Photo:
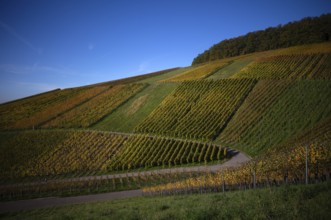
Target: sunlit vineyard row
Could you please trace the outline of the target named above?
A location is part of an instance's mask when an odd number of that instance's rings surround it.
[[[116,152],[124,143],[128,136],[107,133],[90,131],[56,130],[52,131],[28,131],[10,135],[6,134],[2,134],[1,149],[1,179],[12,179],[30,176],[40,176],[57,175],[71,173],[83,174],[92,173],[98,171],[105,162],[116,153]]]
[[[266,94],[270,96],[265,96],[254,91],[250,94],[233,119],[218,139],[220,143],[227,144],[235,143],[236,147],[248,152],[252,155],[256,155],[264,151],[269,147],[277,145],[296,135],[300,132],[311,128],[315,125],[331,116],[331,81],[307,80],[300,81],[288,82],[265,81],[267,88]],[[257,88],[263,86],[261,83]]]
[[[216,61],[211,63],[205,64],[201,66],[195,67],[195,68],[182,73],[178,75],[172,77],[168,79],[161,81],[164,82],[180,82],[194,80],[202,79],[206,78],[220,69],[227,65],[229,63]]]
[[[275,147],[268,148],[268,151],[241,167],[234,169],[225,169],[216,174],[209,174],[202,177],[194,178],[190,178],[186,180],[168,184],[150,187],[147,187],[143,190],[148,194],[168,194],[181,193],[200,192],[221,191],[225,190],[253,188],[255,183],[256,187],[260,187],[283,184],[296,184],[305,182],[306,150],[308,148],[308,168],[309,182],[331,180],[331,116],[311,128],[303,132],[299,135],[294,136],[287,142]]]
[[[35,114],[31,116],[18,121],[14,124],[13,128],[36,128],[43,124],[44,123],[77,106],[91,99],[105,91],[105,90],[109,88],[105,86],[104,87],[98,86],[100,87],[94,87],[87,89],[86,89],[79,93],[74,96],[68,98],[59,102],[56,102],[49,106],[44,108],[40,111]]]
[[[136,135],[134,136],[130,136],[126,143],[110,160],[106,162],[103,168],[110,171],[117,170],[128,170],[142,167],[146,168],[159,166],[168,167],[192,163],[200,164],[201,163],[207,163],[211,161],[220,161],[228,157],[227,151],[228,150],[217,145],[209,143],[204,143],[160,137],[153,137],[146,135]]]
[[[60,103],[67,99],[70,99],[84,90],[83,88],[73,89],[57,90],[50,92],[38,95],[28,98],[16,101],[6,104],[0,104],[0,129],[2,130],[15,128],[15,124],[19,121],[33,116],[44,109],[49,107],[55,104]]]
[[[197,139],[206,141],[211,140],[217,137],[222,128],[226,125],[247,95],[255,85],[256,81],[248,79],[233,80],[225,79],[214,81],[192,81],[182,83],[171,95],[167,96],[159,106],[139,125],[135,128],[135,132],[144,133],[150,133],[168,136],[179,137],[191,139]]]
[[[179,140],[168,138],[144,135],[128,135],[105,132],[92,131],[64,130],[39,130],[14,133],[2,133],[0,140],[1,147],[0,158],[0,173],[1,181],[12,180],[27,177],[40,177],[68,175],[93,175],[97,173],[108,173],[112,171],[162,166],[172,167],[170,166],[181,165],[190,163],[203,164],[213,161],[220,161],[228,157],[227,149],[215,144],[195,142],[184,140]]]
[[[331,180],[331,116],[330,118],[308,130],[293,138],[288,142],[274,148],[269,148],[266,153],[239,167],[220,170],[217,174],[208,174],[204,176],[187,179],[179,182],[143,188],[147,194],[162,194],[184,192],[219,191],[235,189],[246,189],[254,187],[254,182],[257,187],[285,184],[296,184],[305,182],[306,164],[306,157],[308,162],[308,182]]]
[[[41,197],[60,196],[72,196],[86,194],[92,194],[128,190],[139,189],[143,187],[154,186],[179,181],[188,178],[202,176],[205,171],[201,171],[182,173],[178,171],[158,172],[154,171],[150,171],[147,173],[140,173],[142,172],[120,174],[99,176],[91,176],[78,179],[60,179],[54,180],[45,178],[41,181],[29,183],[30,182],[23,183],[0,185],[0,201],[16,200],[21,199],[28,199]]]
[[[263,58],[259,59],[258,61],[251,64],[242,70],[237,74],[232,77],[234,78],[243,78],[266,79],[282,79],[286,78],[295,79],[331,79],[330,72],[330,67],[331,53],[318,53],[316,54],[309,54],[281,55]]]
[[[63,128],[77,128],[82,127],[86,128],[94,124],[113,111],[131,97],[140,91],[145,88],[146,84],[131,84],[127,85],[118,85],[110,88],[106,91],[102,93],[94,98],[80,105],[48,122],[41,127],[46,128],[50,128],[54,127]]]
[[[309,172],[308,180],[311,182],[316,182],[325,181],[330,178],[331,160],[331,150],[330,142],[308,144],[308,146],[302,145],[295,146],[284,151],[267,154],[262,158],[257,158],[238,168],[226,169],[221,170],[216,174],[210,173],[204,176],[195,178],[189,178],[185,180],[156,186],[146,187],[143,189],[145,193],[152,194],[167,194],[182,193],[220,191],[238,189],[246,189],[250,188],[284,184],[296,184],[305,182],[306,146],[308,150]]]

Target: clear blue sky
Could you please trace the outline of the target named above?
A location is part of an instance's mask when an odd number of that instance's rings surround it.
[[[309,16],[318,16],[323,13],[331,13],[331,2],[327,0],[276,0],[272,1],[264,0],[258,1],[212,0],[80,0],[0,0],[0,103],[57,88],[65,88],[78,86],[116,79],[174,67],[190,65],[195,56],[219,41],[245,34],[249,32],[283,24]]]

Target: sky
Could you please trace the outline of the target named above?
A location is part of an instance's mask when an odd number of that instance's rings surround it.
[[[36,94],[58,88],[64,89],[138,75],[169,68],[189,66],[195,56],[222,40],[239,36],[254,31],[298,20],[308,16],[312,17],[331,12],[331,2],[327,0],[249,0],[136,0],[0,0],[0,103]]]

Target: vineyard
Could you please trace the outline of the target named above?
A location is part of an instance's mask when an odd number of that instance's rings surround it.
[[[246,130],[250,129],[254,124],[261,120],[261,115],[265,114],[266,111],[268,111],[268,106],[272,105],[286,90],[293,82],[289,80],[260,80],[256,85],[250,94],[243,103],[233,118],[225,129],[220,135],[219,139],[228,143],[231,144],[238,142],[241,138]]]
[[[57,90],[39,95],[26,99],[24,99],[9,103],[0,105],[0,130],[6,130],[16,128],[15,124],[22,120],[25,120],[30,117],[34,117],[35,114],[55,104],[60,103],[67,99],[73,97],[84,89],[67,89],[65,90]]]
[[[330,160],[331,162],[330,130],[328,130],[324,138],[320,139],[316,142],[293,145],[290,147],[285,148],[281,151],[277,151],[269,152],[263,156],[255,159],[238,168],[232,169],[224,169],[215,174],[211,173],[198,177],[190,178],[180,181],[174,183],[170,183],[147,187],[143,188],[145,193],[154,195],[159,194],[173,194],[199,192],[219,192],[233,190],[248,189],[262,187],[278,186],[282,184],[297,184],[305,182],[306,149],[308,149],[307,157],[309,162],[308,167],[309,165],[308,181],[312,183],[326,181],[330,179]]]
[[[261,81],[255,88],[256,90],[251,93],[238,111],[236,115],[218,139],[222,143],[235,143],[236,146],[243,149],[253,155],[256,155],[273,146],[280,144],[286,140],[297,135],[302,131],[309,129],[321,121],[331,116],[331,83],[328,81],[317,81],[303,80],[301,81]],[[265,90],[261,95],[261,89]]]
[[[214,139],[228,122],[257,81],[248,79],[236,80],[225,79],[216,81],[198,81],[184,82],[170,95],[139,125],[135,128],[135,132],[148,133],[193,139],[206,140],[210,140]]]
[[[32,116],[23,119],[16,122],[14,126],[14,128],[24,129],[25,128],[32,128],[32,127],[36,128],[58,116],[65,113],[66,112],[91,99],[105,91],[108,87],[94,87],[89,89],[85,89],[77,94],[71,97],[69,97],[63,100],[54,103],[48,107],[44,107],[43,109]]]
[[[98,130],[122,132],[132,133],[134,128],[139,124],[160,104],[165,97],[175,89],[179,85],[176,83],[161,83],[163,84],[150,85],[145,89],[138,93],[133,97],[114,111],[114,112],[106,117],[98,123],[91,128]]]
[[[4,180],[33,176],[41,177],[46,176],[54,176],[62,174],[74,173],[79,174],[86,174],[95,172],[99,170],[103,164],[110,157],[115,154],[117,150],[121,147],[127,138],[126,136],[103,133],[104,132],[53,130],[55,131],[29,131],[13,135],[3,139],[1,150],[1,179]]]
[[[194,69],[186,71],[182,73],[162,81],[163,82],[180,82],[193,80],[197,80],[206,78],[211,75],[212,75],[220,69],[229,64],[225,62],[214,62],[212,63],[211,63],[196,67]]]
[[[69,111],[44,124],[42,127],[45,128],[59,127],[61,128],[84,127],[88,127],[94,124],[109,114],[126,101],[135,94],[145,88],[146,84],[132,84],[130,85],[120,85],[109,88],[109,89],[96,97]]]
[[[177,140],[169,138],[159,137],[153,137],[146,135],[136,135],[130,137],[122,148],[108,161],[104,164],[104,169],[111,170],[128,170],[142,167],[149,168],[147,167],[165,166],[169,167],[179,165],[194,163],[198,164],[203,163],[207,163],[211,161],[220,161],[228,157],[226,149],[214,144],[195,142],[183,140]]]
[[[309,173],[310,181],[322,181],[330,177],[331,144],[331,43],[289,48],[246,55],[189,67],[170,69],[149,74],[76,88],[51,91],[0,105],[0,197],[5,200],[43,196],[74,195],[132,189],[145,188],[146,194],[157,194],[183,192],[220,191],[302,182],[304,175],[306,146],[309,152]],[[254,157],[250,162],[241,167],[233,169],[224,169],[217,173],[199,174],[172,174],[161,176],[156,172],[149,176],[139,175],[140,171],[145,171],[221,163],[232,156],[231,149],[240,150]]]
[[[208,79],[213,79],[213,80],[230,78],[231,77],[245,67],[250,63],[253,61],[250,59],[243,59],[241,60],[229,60],[229,65],[225,66],[225,67],[220,69],[213,74],[208,77]]]
[[[213,161],[220,161],[228,157],[227,150],[215,144],[195,142],[159,137],[153,137],[145,135],[128,135],[94,131],[56,130],[42,131],[29,131],[18,133],[2,133],[1,144],[1,180],[5,181],[27,177],[54,177],[64,175],[94,175],[98,173],[106,173],[117,170],[130,170],[134,169],[160,166],[167,167],[192,163],[203,164]]]
[[[95,177],[91,176],[83,179],[66,179],[50,180],[31,183],[22,183],[6,185],[0,185],[0,201],[5,201],[27,199],[44,197],[65,196],[71,196],[102,193],[109,192],[113,192],[127,190],[139,189],[143,187],[155,186],[160,184],[164,184],[174,182],[188,178],[197,177],[203,175],[205,171],[185,173],[175,172],[168,172],[160,173],[151,171],[147,174],[141,173],[140,172],[123,175],[119,174],[111,176],[108,175]]]
[[[318,53],[316,54],[285,55],[281,55],[270,57],[262,58],[256,62],[254,62],[242,70],[237,74],[232,77],[235,78],[243,78],[266,79],[282,79],[286,78],[295,79],[317,79],[330,80],[330,72],[329,74],[331,59],[331,53],[322,54],[324,53]]]

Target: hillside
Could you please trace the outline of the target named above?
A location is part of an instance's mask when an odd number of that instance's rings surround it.
[[[37,181],[45,179],[58,180],[83,176],[91,176],[121,172],[136,171],[216,163],[221,163],[231,157],[231,149],[242,151],[254,157],[253,162],[234,171],[228,171],[224,180],[232,184],[241,184],[251,180],[251,169],[255,170],[257,179],[262,182],[266,179],[282,180],[286,169],[287,177],[304,179],[302,153],[303,146],[309,145],[311,150],[311,164],[320,168],[311,168],[311,176],[323,176],[330,167],[331,156],[330,135],[331,104],[331,42],[326,42],[259,52],[242,55],[193,66],[166,70],[135,77],[75,88],[51,91],[0,105],[0,194],[5,200],[25,197],[23,190],[31,191],[31,188],[8,188],[8,184]],[[72,182],[69,189],[66,181],[57,186],[46,185],[44,189],[38,188],[40,195],[44,195],[41,191],[70,191],[92,189],[95,182],[99,187],[112,181],[112,186],[135,188],[141,188],[142,184],[132,187],[133,183],[146,180],[127,177],[110,180],[91,180],[90,184],[77,182]],[[167,186],[152,186],[145,190],[153,192],[163,189],[171,190],[180,186],[192,186],[174,179],[154,183],[167,183]],[[204,177],[212,185],[223,177],[219,175]],[[201,183],[199,176],[184,177],[192,184]],[[283,161],[288,161],[294,165],[289,168]]]

